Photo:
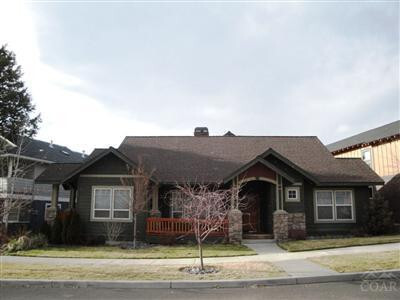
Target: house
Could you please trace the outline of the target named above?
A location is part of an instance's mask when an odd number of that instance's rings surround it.
[[[364,225],[369,194],[369,186],[383,184],[383,180],[359,158],[335,158],[316,136],[242,136],[231,134],[223,136],[209,136],[207,128],[197,128],[192,136],[174,136],[126,137],[118,148],[96,149],[80,164],[52,164],[36,179],[38,183],[53,184],[52,210],[56,210],[58,189],[60,185],[71,192],[72,206],[76,208],[85,226],[86,235],[91,237],[104,236],[106,222],[119,222],[124,224],[124,231],[120,239],[132,240],[132,216],[128,205],[121,200],[132,195],[132,187],[122,184],[121,178],[131,178],[130,168],[134,168],[140,160],[148,170],[153,170],[151,181],[151,195],[147,211],[138,220],[139,238],[157,242],[164,236],[185,233],[184,214],[180,208],[169,205],[171,197],[179,197],[175,184],[190,183],[206,183],[226,188],[239,182],[243,184],[242,194],[252,199],[252,204],[241,211],[233,208],[228,219],[228,229],[217,233],[227,235],[231,241],[240,242],[243,236],[250,237],[259,234],[280,239],[305,235],[348,234]]]
[[[30,138],[23,138],[19,146],[14,144],[2,137],[1,136],[2,144],[0,155],[2,175],[0,173],[0,201],[6,199],[18,199],[31,200],[31,207],[17,208],[13,209],[8,215],[7,222],[13,227],[23,224],[31,229],[36,230],[43,224],[46,211],[50,206],[51,194],[52,190],[51,185],[34,183],[34,181],[48,166],[54,163],[81,163],[85,157],[80,153],[72,151],[66,147]],[[69,196],[70,192],[61,188],[59,197],[58,208],[62,210],[68,207],[69,203]]]
[[[395,223],[400,224],[400,173],[396,175],[380,189],[378,193],[386,200],[388,201],[389,206],[392,210]]]
[[[400,120],[399,120],[361,133],[327,145],[327,147],[335,157],[342,158],[360,158],[367,164],[380,176],[387,182],[393,177],[400,172]]]

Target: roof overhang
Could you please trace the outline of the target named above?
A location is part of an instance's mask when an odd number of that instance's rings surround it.
[[[78,168],[70,173],[63,179],[61,183],[65,184],[74,177],[93,164],[111,153],[123,161],[128,165],[131,167],[136,167],[137,165],[136,163],[131,160],[125,155],[116,149],[112,147],[110,147],[110,148],[104,151],[100,154],[85,162]],[[153,183],[158,183],[158,181],[153,175],[150,179]]]

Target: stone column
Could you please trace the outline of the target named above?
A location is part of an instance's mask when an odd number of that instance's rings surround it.
[[[273,225],[274,237],[276,241],[283,241],[288,239],[289,229],[288,214],[286,211],[282,210],[278,210],[273,213]]]
[[[228,215],[229,239],[229,242],[236,244],[241,244],[242,240],[242,212],[238,209],[231,209]]]
[[[59,188],[59,184],[53,184],[52,187],[51,202],[51,206],[52,207],[48,208],[46,216],[46,221],[50,222],[50,223],[54,221],[56,217],[57,213],[58,206]]]
[[[152,208],[150,212],[150,216],[153,217],[159,217],[161,216],[161,212],[160,212],[158,207],[159,195],[159,187],[158,185],[154,185],[152,191]]]

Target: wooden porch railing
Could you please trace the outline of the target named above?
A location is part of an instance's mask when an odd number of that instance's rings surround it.
[[[148,235],[156,235],[160,236],[167,235],[182,235],[189,234],[193,233],[192,225],[189,219],[179,218],[170,218],[148,217],[147,222],[146,231]],[[225,220],[223,224],[215,231],[210,234],[212,236],[226,236],[228,233],[228,220]],[[205,220],[204,222],[209,222]]]

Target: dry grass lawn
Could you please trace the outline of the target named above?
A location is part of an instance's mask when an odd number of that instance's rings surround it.
[[[76,265],[66,266],[38,264],[3,263],[0,267],[1,278],[6,279],[43,279],[76,280],[207,280],[230,279],[262,278],[269,277],[279,277],[287,275],[283,271],[272,265],[266,262],[247,262],[243,263],[235,263],[215,264],[221,271],[215,274],[199,275],[190,275],[179,270],[183,265],[165,266],[139,265],[106,265],[98,266]]]
[[[279,243],[280,247],[290,252],[306,251],[323,249],[336,248],[357,246],[390,243],[400,242],[400,235],[387,235],[385,236],[363,237],[344,238],[326,239],[305,240],[301,240],[284,242]]]
[[[118,259],[134,259],[155,258],[159,259],[168,258],[193,258],[198,257],[198,249],[196,245],[182,245],[164,246],[160,245],[152,247],[140,249],[123,249],[113,246],[56,246],[15,252],[10,254],[14,256],[48,257],[77,258],[95,258]],[[204,257],[225,257],[238,256],[255,255],[256,252],[243,245],[223,244],[207,244],[203,246],[203,253]]]
[[[320,257],[309,259],[312,261],[320,264],[341,273],[348,272],[360,272],[378,270],[400,269],[400,251],[388,251],[386,252],[370,253],[327,256]]]

